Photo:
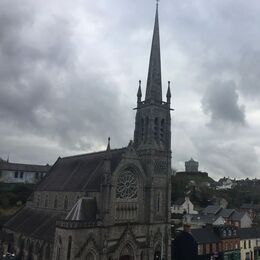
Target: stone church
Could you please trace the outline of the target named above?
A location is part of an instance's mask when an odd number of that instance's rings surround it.
[[[165,102],[162,98],[162,90],[158,9],[157,3],[145,98],[142,99],[141,82],[138,87],[134,137],[125,148],[117,149],[111,149],[109,139],[106,151],[90,153],[62,158],[58,158],[56,162],[28,200],[25,207],[15,214],[4,226],[5,233],[13,234],[13,249],[18,259],[39,260],[77,260],[134,260],[171,259],[170,207],[171,142],[171,111],[170,104],[171,96],[169,83]]]

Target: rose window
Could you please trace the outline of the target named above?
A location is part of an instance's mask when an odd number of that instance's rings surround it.
[[[132,172],[130,171],[126,171],[119,175],[117,182],[116,195],[117,198],[126,199],[132,199],[137,197],[137,179],[136,175]]]

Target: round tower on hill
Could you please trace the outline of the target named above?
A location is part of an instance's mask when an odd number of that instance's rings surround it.
[[[185,171],[188,172],[198,172],[199,164],[199,162],[195,161],[192,157],[190,160],[185,162]]]

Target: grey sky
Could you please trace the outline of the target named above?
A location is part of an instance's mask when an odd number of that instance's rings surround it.
[[[0,156],[6,158],[9,153],[12,161],[39,163],[52,163],[60,156],[95,151],[105,148],[108,136],[111,136],[111,147],[124,147],[133,136],[136,98],[138,80],[142,79],[142,89],[144,95],[146,82],[155,8],[155,1],[121,0],[108,1],[68,0],[36,1],[0,0]],[[260,22],[260,5],[258,0],[245,1],[241,0],[162,0],[159,9],[164,95],[168,79],[172,81],[172,101],[175,111],[172,115],[172,135],[173,167],[182,170],[184,165],[184,161],[192,157],[199,160],[202,170],[208,171],[212,177],[228,176],[240,178],[249,177],[260,177],[260,105],[258,101],[260,94],[260,32],[258,26]]]

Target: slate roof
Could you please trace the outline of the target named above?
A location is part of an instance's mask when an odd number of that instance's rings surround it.
[[[183,197],[181,198],[176,199],[173,203],[173,205],[181,205],[185,202],[185,198]]]
[[[214,215],[218,213],[222,208],[223,207],[212,205],[210,205],[206,207],[203,211],[204,214],[214,214]]]
[[[246,213],[244,212],[240,212],[236,211],[231,215],[231,219],[235,221],[241,221],[241,220],[244,216]]]
[[[60,219],[64,214],[58,211],[50,211],[43,209],[24,207],[19,211],[4,225],[4,229],[6,229],[29,236],[34,238],[52,242],[54,238],[56,220]]]
[[[29,164],[13,163],[1,160],[0,161],[0,170],[16,171],[31,172],[48,172],[51,167],[52,166],[46,165],[35,165]]]
[[[260,209],[260,204],[245,203],[243,203],[240,208],[243,209],[256,209],[256,210]]]
[[[212,214],[205,215],[201,214],[197,214],[192,216],[192,222],[195,223],[195,222],[199,223],[212,224],[220,217],[222,216],[216,216]]]
[[[221,212],[220,210],[217,214],[218,216],[222,216],[224,218],[228,218],[235,212],[237,212],[233,209],[223,209],[222,207]]]
[[[240,239],[244,240],[242,239],[247,239],[260,238],[260,228],[255,227],[252,227],[248,228],[244,228],[238,229],[238,234],[240,238]]]
[[[60,158],[58,159],[42,182],[41,182],[37,188],[37,190],[48,191],[85,191],[87,190],[98,191],[100,188],[101,179],[104,172],[104,163],[106,156],[106,151],[102,151],[100,152],[92,153],[68,157]],[[126,148],[122,148],[120,149],[115,149],[110,151],[111,157],[111,169],[113,172],[118,165],[122,158],[123,153],[125,152]]]
[[[93,222],[96,220],[97,208],[96,200],[94,198],[88,197],[83,197],[82,199],[81,197],[70,211],[65,219],[67,220],[78,221],[88,221]]]
[[[215,243],[220,242],[220,241],[219,237],[215,234],[213,230],[205,228],[200,228],[198,229],[191,229],[191,234],[197,243]]]

